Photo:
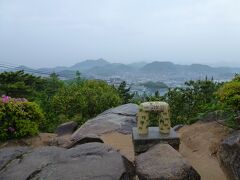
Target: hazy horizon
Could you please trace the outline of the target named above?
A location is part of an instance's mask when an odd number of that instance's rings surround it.
[[[75,65],[82,62],[90,60],[91,61],[93,61],[101,59],[106,61],[110,63],[117,63],[121,64],[130,65],[136,63],[147,63],[145,64],[156,62],[168,62],[172,63],[176,65],[190,65],[195,64],[208,65],[208,66],[216,68],[221,67],[238,68],[240,69],[240,66],[236,66],[220,65],[214,65],[203,63],[176,63],[172,61],[145,61],[127,62],[112,62],[106,59],[102,58],[97,58],[99,59],[87,59],[79,61],[76,61],[75,63],[67,65],[61,65],[45,66],[39,66],[35,67],[27,64],[15,64],[10,62],[4,61],[0,61],[0,69],[6,69],[3,67],[1,67],[1,65],[6,65],[6,68],[12,68],[19,66],[23,66],[36,69],[45,68],[50,68],[63,67],[67,67],[67,68]]]
[[[14,0],[0,0],[0,62],[5,62],[19,65],[23,65],[36,68],[62,66],[70,66],[87,59],[97,59],[102,58],[110,62],[117,63],[130,63],[143,61],[147,62],[158,61],[168,61],[178,64],[204,64],[216,67],[222,66],[233,67],[240,67],[240,53],[239,49],[240,45],[240,1],[236,0],[204,0],[200,1],[194,0],[173,1],[169,2],[140,0],[118,0],[114,1],[106,0],[93,0],[89,1],[75,0],[68,1],[58,0],[54,0],[50,1],[46,0],[37,1],[25,0],[20,1]]]

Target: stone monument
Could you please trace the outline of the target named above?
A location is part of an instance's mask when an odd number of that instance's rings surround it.
[[[158,117],[159,127],[160,132],[165,134],[170,132],[171,123],[170,120],[170,111],[169,106],[166,102],[162,102],[159,101],[155,102],[147,102],[140,104],[139,109],[139,111],[137,115],[137,123],[138,133],[141,134],[148,134],[149,115],[149,113],[153,112],[157,112],[158,113]]]
[[[161,143],[167,143],[177,150],[179,149],[180,140],[178,136],[175,131],[171,128],[170,113],[170,108],[167,102],[155,101],[153,102],[145,102],[139,105],[139,111],[137,114],[137,129],[135,126],[133,129],[133,141],[135,153],[138,154],[146,151],[151,147],[156,144]],[[159,127],[148,127],[151,120],[149,115],[151,113],[157,113],[158,117]]]

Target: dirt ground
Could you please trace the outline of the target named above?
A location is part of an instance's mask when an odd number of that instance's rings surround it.
[[[224,137],[228,134],[229,130],[225,127],[215,122],[203,123],[199,122],[192,125],[186,126],[180,129],[178,133],[181,139],[180,152],[186,159],[198,172],[201,176],[201,180],[211,180],[215,179],[220,180],[226,180],[225,176],[219,165],[216,155],[219,144]],[[134,161],[134,154],[132,140],[131,135],[125,135],[118,133],[109,133],[111,134],[106,134],[101,137],[105,143],[110,145],[116,149],[121,153],[126,156],[129,160]]]
[[[56,137],[56,134],[50,133],[41,133],[37,136],[29,138],[25,138],[16,140],[10,140],[6,142],[2,143],[0,143],[0,148],[6,147],[21,146],[29,146],[35,148],[35,147],[48,146],[52,139]]]
[[[223,139],[229,133],[229,129],[215,122],[203,123],[199,122],[189,126],[185,126],[179,130],[179,134],[181,139],[180,152],[194,168],[198,171],[201,176],[202,180],[210,180],[215,179],[222,180],[226,180],[225,176],[219,165],[216,155],[218,148],[219,144]]]
[[[202,180],[210,180],[214,179],[221,180],[226,180],[225,176],[219,165],[216,155],[218,148],[218,146],[222,139],[229,133],[229,129],[221,125],[216,122],[212,122],[204,123],[199,122],[188,126],[185,126],[178,131],[181,141],[180,152],[193,167],[198,171],[201,176]],[[134,161],[134,153],[131,135],[126,135],[116,132],[101,135],[102,140],[106,143],[110,145],[124,155],[131,161]],[[56,137],[56,134],[46,133],[42,133],[37,136],[32,138],[26,138],[19,140],[12,140],[5,143],[0,143],[0,148],[4,147],[19,146],[29,146],[33,147],[46,146]]]
[[[110,133],[102,135],[101,138],[104,142],[105,143],[110,145],[115,149],[117,150],[122,154],[128,159],[133,162],[134,160],[134,151],[132,141],[132,137],[131,135],[127,135],[119,133],[115,132],[117,133]]]

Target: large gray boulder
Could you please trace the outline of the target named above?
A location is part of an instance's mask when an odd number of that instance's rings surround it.
[[[0,160],[1,164],[0,175],[0,179],[9,180],[43,179],[50,180],[60,179],[63,180],[73,180],[77,179],[86,180],[108,180],[117,179],[124,180],[131,179],[134,174],[134,170],[133,165],[116,151],[109,146],[102,143],[86,143],[88,144],[79,145],[71,149],[67,149],[56,147],[46,147],[35,149],[30,149],[26,148],[22,149],[16,148],[5,148],[0,150]]]
[[[168,144],[158,144],[153,147],[146,152],[141,154],[136,157],[136,172],[139,178],[139,180],[201,180],[200,176],[192,166],[188,164],[180,154]]]
[[[0,149],[0,172],[5,169],[8,165],[9,164],[14,160],[22,160],[20,159],[24,156],[23,155],[30,151],[30,148],[28,147],[17,147],[15,148],[10,148]]]
[[[102,139],[98,136],[97,136],[94,134],[87,134],[83,136],[78,136],[78,139],[75,139],[71,141],[71,143],[64,147],[67,148],[71,148],[77,145],[88,143],[94,142],[103,143],[104,143]]]
[[[110,109],[102,113],[96,117],[92,119],[89,120],[73,133],[72,138],[73,141],[82,137],[82,136],[86,136],[86,134],[92,134],[90,135],[100,136],[103,134],[111,132],[117,132],[125,134],[131,134],[132,128],[132,127],[136,126],[136,114],[138,111],[138,106],[135,104],[125,104],[112,109]]]
[[[239,180],[240,178],[240,130],[231,134],[227,137],[225,139],[220,145],[218,152],[218,158],[220,162],[220,165],[223,170],[228,178],[228,179],[233,180]]]
[[[137,105],[132,103],[127,103],[129,104],[126,104],[119,106],[118,107],[107,110],[100,114],[100,115],[109,114],[116,114],[128,116],[135,116],[138,111],[138,107]]]
[[[67,134],[71,134],[76,130],[78,126],[77,122],[71,121],[69,122],[67,122],[62,124],[57,127],[56,132],[56,133],[58,136],[62,136]]]

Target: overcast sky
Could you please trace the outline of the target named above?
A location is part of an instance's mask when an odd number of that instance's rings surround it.
[[[103,58],[111,62],[118,62],[127,63],[141,61],[169,61],[182,64],[200,63],[218,66],[240,66],[240,0],[126,0],[0,0],[0,62],[6,62],[18,65],[21,64],[33,67],[62,66],[69,66],[77,62],[87,59],[92,59]]]

